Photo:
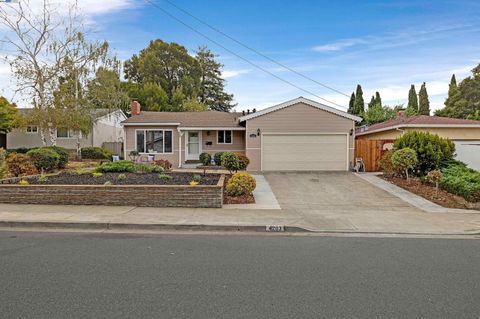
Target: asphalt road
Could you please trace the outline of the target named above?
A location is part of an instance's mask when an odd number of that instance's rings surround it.
[[[0,318],[7,318],[278,318],[480,318],[480,240],[348,238],[320,237],[243,236],[209,235],[159,235],[151,236],[123,235],[20,233],[2,232],[0,236]]]

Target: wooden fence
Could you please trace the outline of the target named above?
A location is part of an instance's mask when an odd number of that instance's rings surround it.
[[[113,155],[117,155],[122,156],[123,154],[123,143],[121,142],[104,142],[102,145],[102,147],[111,151]]]
[[[367,172],[375,172],[380,170],[379,162],[386,149],[384,145],[388,143],[393,143],[393,140],[369,140],[357,139],[355,142],[355,158],[362,158],[365,164],[365,168]]]

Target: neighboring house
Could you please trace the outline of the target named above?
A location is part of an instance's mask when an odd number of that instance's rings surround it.
[[[102,109],[97,109],[92,115],[95,119],[91,132],[86,136],[81,136],[81,147],[94,146],[102,147],[104,142],[123,142],[123,127],[120,123],[128,118],[125,115],[121,110],[109,111]],[[7,149],[14,149],[23,147],[28,148],[38,147],[43,146],[38,126],[26,126],[28,127],[15,129],[7,134]],[[57,141],[57,146],[63,147],[69,149],[76,149],[77,137],[80,133],[67,129],[59,129],[56,131]],[[27,113],[32,109],[19,109],[23,114]],[[49,140],[47,135],[47,141]]]
[[[5,134],[1,134],[0,132],[0,148],[4,148],[5,150],[6,146],[6,136]]]
[[[457,159],[464,162],[476,170],[480,170],[480,121],[421,115],[419,116],[406,117],[402,112],[397,118],[384,122],[358,128],[356,132],[357,139],[379,140],[388,141],[383,147],[391,148],[395,139],[406,132],[417,131],[426,131],[444,138],[448,138],[455,143],[456,149]]]
[[[141,111],[139,102],[132,102],[132,116],[123,123],[125,130],[125,157],[127,158],[130,151],[136,150],[144,157],[151,155],[158,159],[167,159],[177,168],[190,161],[198,162],[200,153],[205,152],[212,154],[223,151],[229,151],[245,154],[250,160],[249,171],[302,171],[323,170],[346,171],[352,166],[354,151],[354,137],[355,121],[361,121],[361,118],[305,98],[301,97],[296,99],[249,114],[212,111],[198,112],[147,112]]]

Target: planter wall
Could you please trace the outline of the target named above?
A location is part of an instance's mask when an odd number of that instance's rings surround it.
[[[183,207],[216,208],[222,208],[224,176],[222,175],[216,185],[200,185],[196,186],[180,185],[59,185],[26,185],[0,184],[0,203],[21,204],[77,205],[99,205],[122,206],[165,207]]]

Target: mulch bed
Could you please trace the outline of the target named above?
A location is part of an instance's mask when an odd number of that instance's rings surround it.
[[[253,204],[255,203],[255,199],[253,195],[245,195],[236,197],[228,196],[225,191],[225,186],[224,188],[224,197],[223,204]],[[226,185],[230,176],[231,175],[226,175],[225,178],[225,184],[223,185]]]
[[[199,174],[185,173],[171,173],[167,172],[164,174],[172,176],[172,179],[160,179],[157,173],[104,173],[103,176],[97,177],[93,177],[92,174],[82,174],[62,173],[58,175],[48,176],[48,180],[45,182],[39,182],[37,178],[26,178],[30,184],[45,185],[103,185],[107,182],[110,182],[114,185],[188,185],[193,178],[193,176]],[[216,185],[220,177],[220,174],[207,174],[202,176],[199,185]],[[123,180],[118,180],[119,174],[124,174],[127,178]]]
[[[463,198],[459,196],[453,194],[441,189],[438,189],[438,194],[435,187],[421,182],[418,178],[410,178],[410,182],[403,178],[397,177],[389,177],[381,176],[386,180],[393,184],[422,197],[441,206],[448,208],[471,209],[475,209],[480,210],[480,203],[472,203],[467,201]]]

